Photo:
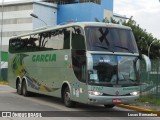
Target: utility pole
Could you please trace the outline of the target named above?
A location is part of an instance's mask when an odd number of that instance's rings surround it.
[[[35,18],[38,19],[45,24],[46,28],[47,27],[47,23],[42,19],[40,18],[35,14],[31,13],[30,15]]]
[[[153,40],[149,46],[148,51],[148,56],[150,59],[149,55],[150,57],[150,49],[152,44],[158,40]]]
[[[1,7],[1,34],[0,47],[0,81],[2,78],[2,71],[1,73],[2,65],[1,67],[2,63],[1,65],[2,57],[1,59],[2,55],[2,44],[3,30],[3,18],[4,6],[3,7],[4,3],[4,0],[2,0]]]

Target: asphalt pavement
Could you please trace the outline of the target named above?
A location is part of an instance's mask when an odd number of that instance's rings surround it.
[[[27,112],[36,113],[34,112],[41,113],[43,117],[44,118],[30,118],[30,120],[37,120],[51,119],[53,120],[53,116],[54,116],[54,120],[64,119],[67,120],[78,120],[84,118],[82,119],[91,120],[103,119],[112,120],[123,120],[127,119],[128,120],[128,117],[132,118],[136,117],[136,120],[138,119],[143,120],[141,119],[150,120],[154,120],[159,118],[151,116],[149,117],[139,116],[141,112],[137,112],[137,110],[132,109],[125,107],[127,108],[120,107],[117,106],[111,109],[107,109],[102,106],[93,106],[81,104],[78,104],[76,108],[68,108],[63,105],[60,101],[61,100],[53,97],[51,97],[37,94],[33,94],[33,96],[29,97],[27,97],[21,96],[17,94],[15,89],[12,88],[7,85],[0,85],[0,112],[15,112],[23,114]],[[4,118],[0,118],[0,120],[18,120],[23,118],[17,118],[15,116],[11,118],[9,117]],[[29,118],[24,118],[22,119],[24,120]],[[47,117],[51,115],[52,117]],[[135,115],[139,115],[138,116],[135,116]]]

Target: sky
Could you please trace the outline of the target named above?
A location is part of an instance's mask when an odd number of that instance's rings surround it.
[[[159,39],[160,39],[160,4],[159,0],[114,0],[114,13],[121,14],[121,15],[125,15],[130,18],[132,15],[133,17],[133,18],[136,22],[136,23],[140,25],[141,28],[146,29],[147,32],[150,33],[155,37]],[[16,0],[4,0],[5,2],[12,1],[18,1]],[[20,1],[25,1],[23,0],[22,0]]]
[[[133,17],[133,18],[136,22],[136,23],[140,25],[141,28],[146,29],[147,32],[152,34],[153,36],[154,37],[159,39],[160,41],[160,4],[159,0],[114,0],[114,13],[119,13],[117,14],[125,15],[130,18],[132,15]]]

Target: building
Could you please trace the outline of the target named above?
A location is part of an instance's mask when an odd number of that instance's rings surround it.
[[[2,43],[0,43],[1,44],[3,45],[1,49],[3,52],[0,53],[2,57],[1,58],[1,68],[6,68],[8,64],[7,63],[6,61],[8,53],[7,55],[6,51],[8,50],[9,38],[12,36],[30,32],[36,29],[47,25],[48,26],[53,26],[59,24],[61,24],[72,21],[83,22],[89,21],[90,22],[95,21],[95,19],[102,21],[103,19],[110,20],[111,16],[112,18],[118,21],[124,20],[128,19],[124,16],[122,16],[117,14],[113,14],[113,0],[25,0],[27,1],[6,2],[4,3],[2,8],[2,3],[0,3],[0,19],[1,27],[3,27],[2,32]],[[33,13],[39,17],[39,20],[34,18],[29,14]],[[3,22],[2,19],[2,15],[3,17]]]
[[[8,41],[11,36],[22,34],[28,32],[30,32],[39,27],[45,26],[45,23],[44,23],[39,20],[35,19],[30,16],[31,13],[33,13],[37,15],[46,22],[48,26],[56,25],[57,23],[57,4],[49,3],[41,1],[28,0],[26,1],[8,2],[3,5],[4,7],[3,12],[3,30],[2,37],[3,35],[2,41],[3,39],[2,44],[4,45],[8,45],[9,41]],[[0,14],[0,23],[2,23],[2,14]],[[2,11],[2,7],[0,7],[0,11]]]
[[[39,27],[47,26],[45,25],[52,26],[57,24],[57,4],[49,3],[41,1],[28,0],[26,1],[8,2],[4,4],[3,5],[3,9],[2,8],[2,3],[0,3],[0,12],[1,10],[0,18],[1,28],[3,28],[2,31],[2,43],[1,49],[0,56],[1,58],[0,63],[0,80],[7,80],[7,76],[8,60],[8,52],[5,51],[8,51],[9,38],[12,36],[22,34],[28,32],[30,32]],[[46,23],[41,22],[41,21],[30,16],[31,12],[39,16],[38,17],[44,20],[45,22]],[[2,17],[3,16],[3,25],[2,22]],[[2,9],[3,11],[3,14],[2,13]]]
[[[113,14],[113,0],[29,0],[25,1],[7,2],[6,2],[3,5],[4,6],[3,13],[3,39],[2,44],[4,45],[8,45],[8,41],[11,36],[22,34],[28,32],[30,32],[37,28],[44,26],[45,26],[46,23],[48,26],[58,25],[56,24],[62,24],[66,22],[73,21],[84,22],[88,21],[91,22],[96,20],[94,19],[99,19],[97,20],[101,21],[104,19],[110,20],[111,16],[113,19],[122,21],[128,18],[125,17],[117,14]],[[39,18],[46,22],[45,23],[29,15],[32,13],[36,14]],[[0,16],[0,23],[2,23],[2,13]],[[2,11],[2,7],[0,7],[0,11]],[[2,2],[1,4],[0,2],[0,6],[2,6]]]
[[[4,45],[8,45],[8,41],[11,36],[22,34],[28,32],[30,32],[37,28],[45,26],[46,23],[49,26],[57,25],[58,24],[62,24],[66,22],[72,21],[83,22],[89,21],[90,22],[95,21],[97,18],[100,22],[104,19],[110,20],[111,17],[117,21],[123,21],[127,19],[126,16],[122,16],[117,14],[113,14],[113,0],[28,0],[26,1],[6,2],[3,5],[4,6],[3,13],[3,35],[2,33],[3,39],[2,44]],[[39,18],[46,22],[45,23],[29,15],[32,13],[36,14]],[[0,23],[2,23],[2,14],[0,14]],[[0,11],[2,11],[2,7],[2,3],[0,3]]]
[[[57,20],[58,24],[65,23],[63,22],[70,21],[77,21],[81,22],[86,21],[92,22],[90,21],[95,21],[96,18],[101,21],[105,18],[107,17],[108,18],[112,17],[113,13],[113,0],[66,0],[60,0],[58,3],[58,11]]]
[[[113,13],[113,0],[26,0],[28,1],[5,2],[5,4],[3,4],[3,24],[2,44],[4,45],[8,45],[10,37],[16,35],[22,34],[28,32],[30,32],[37,28],[45,26],[46,24],[49,26],[53,26],[58,24],[62,24],[66,22],[72,21],[83,22],[89,21],[91,22],[96,20],[94,19],[98,19],[100,21],[104,20],[102,19],[110,20],[111,17],[117,21],[123,21],[127,19],[126,16],[123,16]],[[36,14],[39,18],[46,22],[45,23],[29,15],[32,13]],[[0,16],[0,22],[2,25],[2,12],[1,12]],[[0,3],[0,12],[1,10],[2,11],[2,3]],[[2,49],[4,52],[5,50],[3,50],[4,47]]]

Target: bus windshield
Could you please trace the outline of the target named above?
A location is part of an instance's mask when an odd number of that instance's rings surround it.
[[[117,28],[99,27],[86,27],[85,30],[86,34],[87,48],[89,51],[102,51],[117,52],[134,53],[138,53],[138,51],[135,39],[133,33],[130,29]]]
[[[110,86],[111,87],[114,85],[120,85],[124,87],[131,86],[135,86],[139,85],[139,71],[136,66],[137,66],[138,62],[138,58],[134,56],[128,56],[110,55],[105,55],[101,54],[101,55],[92,54],[93,65],[93,69],[89,71],[89,84],[93,84]]]

